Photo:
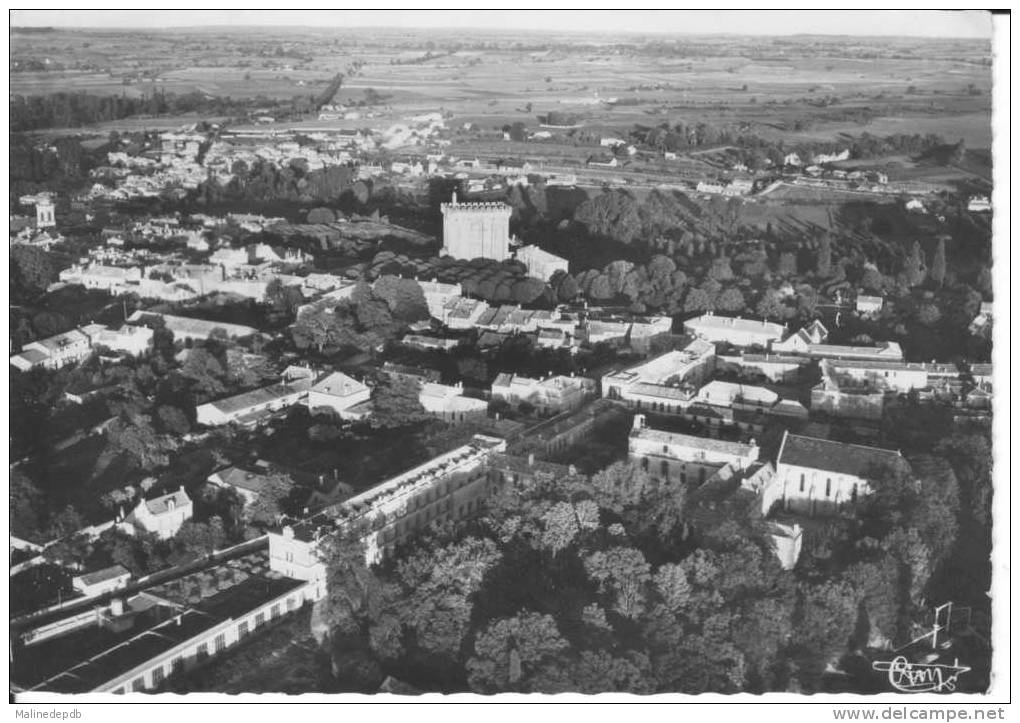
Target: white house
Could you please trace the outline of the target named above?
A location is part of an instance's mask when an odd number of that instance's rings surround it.
[[[746,469],[758,460],[760,450],[753,440],[746,444],[658,430],[647,427],[644,414],[635,415],[628,443],[629,459],[640,464],[642,468],[655,475],[670,479],[677,478],[683,484],[702,484],[723,466],[729,464],[739,470]]]
[[[448,284],[434,281],[418,281],[423,293],[431,316],[444,321],[444,314],[447,304],[461,297],[463,292],[460,284]]]
[[[55,369],[82,361],[91,354],[91,344],[88,336],[77,329],[23,345],[21,354],[11,356],[9,363],[24,372],[37,367]]]
[[[141,499],[133,510],[126,516],[125,521],[141,531],[154,533],[164,540],[172,538],[186,521],[193,517],[193,504],[182,486],[178,490],[151,500]]]
[[[567,260],[545,251],[536,245],[528,245],[518,249],[515,255],[516,259],[527,266],[528,275],[543,280],[547,280],[558,271],[568,272],[568,264]]]
[[[863,496],[871,493],[869,481],[881,466],[910,469],[900,452],[796,435],[786,432],[777,457],[774,502],[790,512],[811,515],[832,515],[852,507]]]
[[[371,396],[371,388],[341,372],[334,372],[317,380],[308,390],[306,404],[310,410],[326,408],[330,409],[344,418],[360,418],[368,413],[366,409],[360,411],[355,408],[368,402]]]
[[[884,304],[884,298],[880,296],[866,295],[859,295],[856,297],[855,310],[859,315],[867,317],[877,315],[882,311]]]
[[[72,582],[72,587],[80,592],[86,597],[94,597],[122,587],[131,579],[131,572],[121,565],[117,564],[112,566],[73,577]]]

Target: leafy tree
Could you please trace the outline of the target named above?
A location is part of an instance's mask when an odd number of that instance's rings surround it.
[[[157,416],[159,420],[161,429],[171,434],[178,435],[183,435],[190,431],[190,424],[185,414],[178,408],[174,406],[163,405],[158,407],[157,412]]]
[[[57,271],[49,253],[38,247],[21,244],[11,245],[10,254],[10,281],[12,291],[19,297],[23,295],[31,297],[45,291],[49,284],[57,279]]]
[[[67,505],[63,509],[51,516],[48,529],[46,535],[48,539],[60,539],[76,533],[86,526],[85,520],[72,505]]]
[[[421,385],[417,381],[404,377],[390,376],[387,380],[377,385],[372,392],[373,411],[368,421],[375,428],[390,428],[403,427],[420,423],[430,418],[420,402]]]
[[[586,226],[590,234],[614,238],[626,244],[631,243],[641,231],[641,222],[637,202],[630,194],[622,190],[610,190],[587,200],[578,207],[574,214],[574,220]]]
[[[832,244],[830,236],[826,234],[821,237],[817,260],[816,272],[819,277],[826,278],[831,274],[832,268]]]
[[[777,320],[781,320],[785,317],[786,311],[786,306],[783,297],[775,289],[770,289],[765,292],[755,309],[757,315],[768,319]]]
[[[376,281],[372,291],[373,296],[384,301],[395,319],[409,323],[429,318],[428,308],[424,294],[418,282],[412,279],[405,279],[395,276],[382,276]],[[359,321],[361,321],[361,316],[359,311]]]
[[[318,353],[323,354],[328,350],[335,351],[344,346],[353,342],[356,336],[356,332],[348,317],[322,311],[314,311],[302,315],[291,328],[291,334],[294,342],[298,349],[314,348]]]
[[[780,275],[787,276],[796,276],[798,271],[796,254],[791,252],[782,252],[779,257],[777,271]]]
[[[173,539],[171,552],[167,559],[173,565],[179,565],[202,557],[224,547],[228,541],[222,518],[214,517],[207,522],[197,522],[193,520],[189,520],[183,523]]]
[[[247,519],[260,525],[270,525],[275,524],[280,515],[285,512],[283,508],[285,502],[293,490],[294,483],[290,476],[282,473],[270,473],[264,477],[259,487],[258,494],[245,505],[244,513]]]
[[[121,416],[107,428],[106,433],[110,451],[116,454],[125,454],[142,470],[151,470],[166,466],[169,462],[169,452],[175,450],[177,445],[172,438],[157,434],[151,423],[151,419],[147,415]]]
[[[627,618],[635,619],[644,612],[647,602],[648,588],[651,578],[650,566],[640,551],[632,548],[613,547],[604,552],[597,551],[584,558],[584,566],[590,578],[598,584],[600,592],[610,601],[612,609]]]
[[[481,586],[486,575],[500,560],[501,554],[493,540],[470,538],[440,548],[420,550],[399,564],[398,573],[405,593],[395,607],[397,611],[396,617],[402,625],[412,631],[417,645],[424,651],[456,661],[470,629],[474,603],[474,596]]]
[[[327,571],[327,595],[324,607],[324,618],[329,627],[347,635],[360,634],[380,619],[392,595],[388,588],[367,566],[365,560],[365,545],[357,531],[346,534],[340,532],[325,538],[320,542],[320,559],[325,563]]]
[[[184,363],[178,373],[190,382],[192,390],[196,397],[203,402],[226,393],[226,387],[224,383],[225,371],[224,367],[214,354],[201,346],[191,349]]]
[[[925,277],[924,261],[919,241],[915,241],[911,248],[911,252],[905,260],[903,268],[903,276],[908,287],[913,287],[922,283]]]
[[[937,306],[933,304],[923,304],[918,308],[917,315],[918,322],[925,326],[933,326],[941,320],[941,313]]]
[[[708,273],[708,278],[718,281],[727,281],[734,278],[729,257],[724,256],[714,259]]]
[[[847,652],[856,624],[860,595],[847,581],[829,580],[818,584],[801,584],[799,591],[800,599],[794,621],[792,643],[796,651],[801,683],[810,689],[816,689],[826,666]]]
[[[746,301],[742,292],[737,287],[731,287],[722,292],[718,297],[715,303],[716,308],[723,311],[732,312],[737,312],[742,311],[745,307]]]
[[[936,243],[936,248],[934,258],[931,266],[929,270],[929,276],[934,283],[940,286],[944,283],[946,275],[947,266],[946,253],[946,242],[945,238],[939,238]]]
[[[687,291],[684,303],[684,313],[704,312],[712,307],[712,298],[704,289],[698,288],[692,288]]]
[[[9,497],[10,529],[12,534],[27,540],[38,540],[41,530],[40,516],[43,509],[43,494],[25,474],[16,468],[12,468],[9,477]]]
[[[561,635],[552,616],[523,610],[513,617],[501,619],[491,623],[479,633],[474,643],[474,655],[467,661],[468,681],[471,689],[478,693],[489,694],[503,692],[531,692],[541,690],[543,682],[541,675],[546,664],[554,661],[557,655],[568,648],[568,643]]]
[[[654,692],[651,672],[651,665],[648,655],[631,650],[618,655],[605,650],[584,650],[566,657],[559,656],[555,661],[547,665],[535,685],[536,691],[549,694],[572,692],[591,695],[612,692],[643,694]]]
[[[883,274],[876,268],[872,266],[867,266],[863,273],[859,284],[866,290],[870,292],[879,294],[884,293],[887,285],[887,281]]]

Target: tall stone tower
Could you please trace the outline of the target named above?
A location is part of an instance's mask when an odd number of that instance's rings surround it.
[[[459,203],[454,192],[451,202],[442,204],[441,209],[444,218],[442,254],[461,259],[471,259],[479,257],[501,261],[510,258],[510,249],[509,221],[512,211],[511,207],[503,203]]]
[[[46,228],[55,226],[55,207],[53,201],[49,199],[39,199],[36,204],[37,221],[36,224],[37,228]]]

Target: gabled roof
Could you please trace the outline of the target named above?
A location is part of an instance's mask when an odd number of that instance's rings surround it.
[[[906,461],[898,451],[845,443],[786,433],[777,460],[777,465],[784,464],[810,468],[834,473],[865,477],[870,467],[877,464],[882,464],[895,466],[906,465]]]
[[[334,372],[317,380],[311,387],[311,391],[332,396],[345,397],[360,393],[368,389],[368,387],[362,383],[341,372]]]
[[[249,491],[257,494],[263,491],[268,475],[248,470],[233,466],[219,470],[210,476],[210,480],[214,477],[218,479],[221,484]]]

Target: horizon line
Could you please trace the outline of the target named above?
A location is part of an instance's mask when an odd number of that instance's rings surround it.
[[[896,34],[860,34],[817,31],[786,33],[757,33],[714,31],[685,31],[640,29],[626,30],[608,28],[604,30],[573,28],[530,28],[471,26],[466,25],[434,26],[421,25],[396,27],[383,25],[344,24],[330,25],[276,25],[253,23],[225,24],[219,23],[159,26],[57,25],[18,25],[12,22],[10,31],[27,30],[135,32],[140,31],[163,33],[179,30],[208,29],[264,29],[268,31],[281,32],[304,30],[327,31],[334,29],[382,30],[392,32],[424,31],[433,32],[474,30],[498,34],[518,33],[527,34],[570,34],[574,35],[609,34],[658,37],[668,36],[683,37],[722,37],[777,38],[813,37],[834,38],[870,38],[886,40],[901,38],[950,41],[957,40],[993,40],[990,35],[986,37],[961,35],[931,35],[902,33]]]

